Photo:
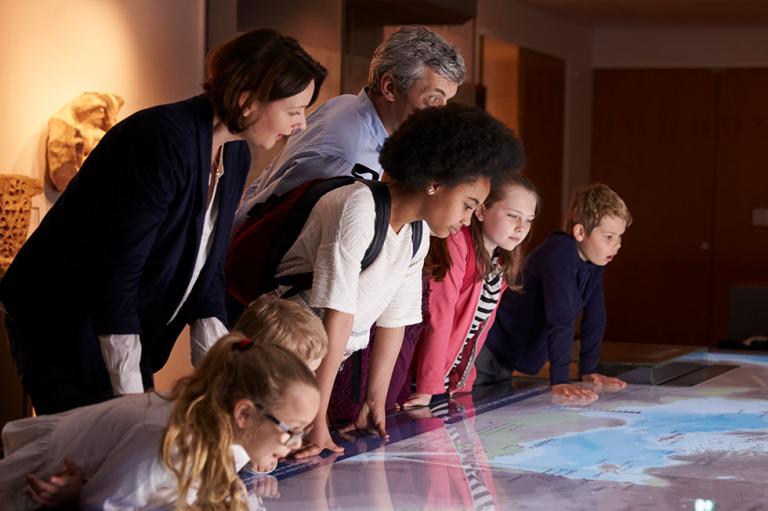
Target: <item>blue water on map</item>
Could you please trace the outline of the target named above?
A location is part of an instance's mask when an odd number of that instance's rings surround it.
[[[609,410],[591,411],[586,407],[579,415],[623,420],[624,425],[599,427],[521,444],[522,451],[514,454],[497,456],[490,461],[492,466],[544,473],[552,473],[575,479],[594,479],[629,482],[639,484],[654,484],[654,478],[645,470],[686,463],[674,457],[699,456],[708,452],[768,452],[768,436],[751,433],[768,432],[768,403],[760,400],[728,400],[720,398],[696,398],[679,400],[673,403],[638,407],[634,413],[616,413]]]

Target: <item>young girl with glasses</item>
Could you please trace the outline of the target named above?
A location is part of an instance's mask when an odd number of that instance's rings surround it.
[[[24,494],[27,473],[42,479],[66,470],[65,459],[77,459],[83,483],[78,489],[80,506],[87,509],[133,509],[156,508],[175,502],[178,510],[192,504],[201,509],[247,509],[245,487],[236,473],[250,461],[271,455],[276,459],[299,447],[319,408],[320,396],[314,376],[307,366],[292,353],[277,345],[257,343],[238,334],[223,337],[209,352],[193,375],[179,382],[171,396],[152,393],[130,395],[55,415],[35,417],[9,423],[2,431],[6,458],[0,461],[0,500],[10,509],[33,509],[40,504]]]

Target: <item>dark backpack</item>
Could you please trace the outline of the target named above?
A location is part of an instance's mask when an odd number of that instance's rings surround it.
[[[283,285],[291,287],[283,296],[288,297],[312,286],[312,273],[275,277],[278,266],[301,232],[313,208],[320,198],[334,189],[360,181],[370,187],[374,199],[376,212],[374,237],[361,262],[361,272],[369,267],[379,255],[385,241],[391,213],[391,199],[388,188],[384,183],[361,179],[350,175],[310,181],[280,197],[272,196],[264,203],[255,205],[248,213],[247,219],[237,230],[230,245],[226,263],[226,288],[229,295],[228,303],[237,302],[243,307],[261,295]],[[422,221],[412,222],[413,257],[417,252],[422,240]],[[353,174],[358,175],[372,172],[368,168],[358,164],[353,168]],[[234,323],[236,318],[230,318],[230,323]]]

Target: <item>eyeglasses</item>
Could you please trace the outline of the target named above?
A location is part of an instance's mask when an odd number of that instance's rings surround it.
[[[283,443],[287,446],[301,441],[311,432],[313,425],[311,424],[305,428],[300,430],[295,430],[289,427],[288,425],[266,411],[266,410],[261,404],[255,404],[257,409],[268,419],[276,425],[281,430],[289,435],[289,439]]]

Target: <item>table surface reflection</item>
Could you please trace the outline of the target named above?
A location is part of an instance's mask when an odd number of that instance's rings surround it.
[[[282,464],[269,482],[271,486],[262,501],[267,510],[425,509],[616,510],[768,510],[768,355],[733,353],[695,353],[696,360],[739,366],[693,387],[632,385],[620,392],[602,394],[597,402],[583,407],[554,405],[544,381],[525,381],[502,385],[388,417],[390,440],[386,444],[374,437],[362,436],[341,441],[346,450],[344,455]]]

